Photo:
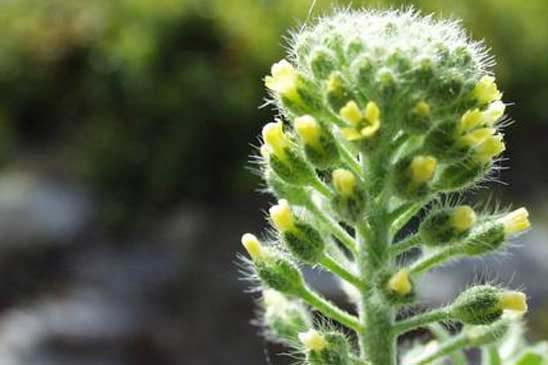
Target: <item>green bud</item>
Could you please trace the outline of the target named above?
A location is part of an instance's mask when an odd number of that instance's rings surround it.
[[[510,321],[503,318],[489,325],[468,327],[464,328],[463,330],[466,334],[471,345],[475,347],[479,347],[487,345],[498,341],[505,336],[508,332],[510,328]]]
[[[334,113],[339,114],[340,109],[346,105],[348,101],[355,99],[351,91],[343,77],[341,73],[336,71],[331,74],[327,83],[327,100],[330,106]]]
[[[276,175],[272,169],[267,167],[264,173],[264,179],[267,185],[273,194],[276,198],[280,199],[284,198],[294,205],[303,205],[307,202],[308,198],[306,191],[302,188],[298,186],[285,183],[283,180]]]
[[[405,117],[404,126],[405,130],[413,134],[420,134],[424,133],[430,129],[432,121],[431,114],[430,105],[424,101],[419,101],[411,108],[410,108]]]
[[[303,222],[296,222],[293,227],[295,228],[282,233],[282,236],[284,243],[293,256],[301,261],[312,265],[318,263],[324,254],[325,247],[325,243],[318,231],[310,225]]]
[[[491,225],[486,229],[472,235],[464,244],[464,252],[470,256],[478,256],[490,253],[499,249],[506,240],[506,236],[503,224],[497,224],[499,223]]]
[[[460,95],[464,85],[464,81],[461,75],[458,71],[453,70],[449,70],[446,74],[442,76],[437,87],[437,97],[443,101],[453,100]]]
[[[475,224],[476,216],[473,210],[467,206],[461,206],[459,207],[442,209],[431,213],[422,221],[419,227],[419,234],[423,243],[427,246],[439,246],[454,242],[462,239],[468,235],[471,227]]]
[[[433,127],[428,133],[425,138],[423,146],[423,150],[438,157],[441,161],[451,161],[464,155],[454,147],[456,135],[456,122],[449,120],[440,123]]]
[[[292,345],[298,341],[298,334],[306,330],[312,326],[312,320],[309,311],[298,301],[290,299],[278,292],[272,289],[267,289],[263,291],[263,321],[267,329],[267,336],[270,340],[283,343],[287,345]]]
[[[323,49],[318,49],[320,50],[315,50],[311,57],[310,62],[310,68],[315,78],[319,80],[326,80],[332,72],[334,72],[336,68],[336,59],[334,55],[330,51]]]
[[[462,190],[473,185],[483,178],[487,173],[489,169],[489,165],[480,165],[471,160],[456,162],[445,167],[435,183],[435,189],[444,192],[452,192]]]
[[[304,287],[304,280],[300,270],[280,253],[275,251],[271,251],[266,256],[254,261],[257,273],[262,282],[268,287],[288,295],[299,295]]]
[[[410,304],[414,302],[416,298],[415,286],[409,273],[406,269],[401,269],[398,271],[390,270],[380,276],[381,284],[385,298],[391,303],[397,305],[401,305]]]
[[[347,340],[343,335],[336,332],[329,332],[324,334],[326,345],[322,350],[312,350],[307,352],[307,360],[310,365],[351,365],[353,362],[350,357],[351,351],[350,345]]]
[[[366,203],[366,198],[365,193],[362,187],[358,182],[354,174],[348,170],[342,169],[335,169],[332,174],[332,182],[337,194],[331,201],[332,207],[342,220],[351,223],[357,222],[362,218],[365,211]]]
[[[297,185],[305,185],[315,178],[315,173],[312,167],[292,148],[285,148],[285,159],[281,160],[278,156],[274,154],[270,155],[269,160],[270,166],[275,173],[284,181],[287,183]]]
[[[387,98],[392,96],[395,94],[397,87],[397,82],[396,77],[391,69],[385,67],[380,69],[377,73],[376,78],[376,87],[379,91],[382,96]]]
[[[401,160],[396,164],[393,184],[396,194],[400,196],[401,198],[409,200],[417,200],[423,198],[431,193],[430,181],[432,180],[435,174],[437,163],[437,159],[432,156],[426,155],[417,155],[412,157],[407,157]]]
[[[469,289],[460,294],[451,307],[450,312],[451,316],[460,321],[466,324],[477,325],[484,325],[492,323],[499,319],[503,312],[499,304],[500,296],[504,290],[487,285],[481,285]]]

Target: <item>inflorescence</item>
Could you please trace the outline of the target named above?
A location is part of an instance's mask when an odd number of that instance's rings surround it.
[[[468,347],[481,345],[500,338],[509,325],[507,313],[524,313],[528,309],[524,293],[489,285],[474,286],[465,291],[447,306],[397,320],[397,312],[416,303],[415,282],[426,272],[457,258],[487,255],[503,249],[509,239],[529,228],[528,212],[524,207],[506,214],[479,212],[469,205],[434,204],[451,194],[458,194],[489,178],[505,148],[503,137],[505,103],[490,70],[493,61],[480,43],[471,41],[458,24],[421,16],[413,11],[343,11],[322,19],[294,34],[289,57],[274,64],[265,81],[281,117],[263,127],[259,159],[261,174],[269,190],[279,200],[268,210],[272,232],[262,240],[247,232],[241,240],[251,259],[250,264],[262,291],[262,320],[270,339],[287,344],[301,353],[306,364],[338,365],[349,364],[393,365],[397,363],[396,340],[403,333],[439,322],[457,322],[480,328],[484,341],[463,340],[449,351],[443,345],[429,357],[417,360],[417,364],[426,364]],[[324,269],[339,279],[355,301],[356,315],[341,309],[312,289],[305,281],[301,272],[302,264]],[[309,309],[355,332],[358,346],[354,350],[353,339],[336,328],[318,324]],[[399,240],[401,229],[424,208],[426,212],[415,233]],[[402,259],[407,251],[419,248],[423,254],[412,260]]]

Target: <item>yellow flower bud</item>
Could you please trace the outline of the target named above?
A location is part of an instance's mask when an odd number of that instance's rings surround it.
[[[507,236],[516,234],[522,232],[530,227],[530,223],[528,218],[529,214],[526,208],[523,207],[509,213],[500,219],[500,221],[504,226],[505,233]]]
[[[309,115],[305,115],[295,119],[294,123],[296,131],[299,135],[304,144],[311,146],[317,149],[321,149],[320,138],[321,134],[321,130],[319,125],[315,118]]]
[[[469,147],[473,147],[478,145],[482,143],[492,136],[496,131],[494,128],[480,128],[468,133],[464,136],[459,138],[458,143],[459,145]]]
[[[345,106],[341,108],[339,113],[342,119],[348,123],[354,125],[356,125],[362,121],[363,115],[359,107],[355,101],[349,101]]]
[[[413,288],[412,284],[410,280],[408,270],[402,269],[393,275],[389,280],[387,286],[389,290],[395,293],[400,296],[404,296],[410,293]]]
[[[480,104],[486,104],[495,101],[500,100],[502,96],[501,92],[499,91],[495,82],[495,78],[487,75],[482,77],[473,90],[473,94]]]
[[[262,131],[262,135],[265,142],[272,150],[277,157],[283,161],[286,157],[285,150],[289,145],[287,138],[283,130],[283,125],[281,121],[275,122],[277,123],[272,122],[265,125]]]
[[[269,209],[269,213],[273,223],[276,228],[281,232],[285,232],[293,230],[295,228],[294,221],[294,216],[292,211],[286,199],[281,199],[283,200],[279,200],[277,205],[273,206]]]
[[[527,312],[528,308],[526,295],[524,293],[516,291],[506,291],[508,292],[501,293],[499,299],[499,305],[500,309],[505,310],[513,311],[514,312],[523,313]]]
[[[306,332],[302,332],[298,334],[299,339],[307,351],[320,351],[324,349],[328,344],[323,335],[314,329],[310,329],[310,330]]]
[[[293,66],[289,62],[284,59],[274,64],[271,69],[271,76],[267,76],[265,79],[265,85],[271,90],[283,96],[294,100],[294,99],[298,98],[297,87],[297,73]]]
[[[329,77],[327,84],[327,89],[328,93],[333,93],[339,91],[343,88],[343,85],[341,77],[338,74],[334,73]]]
[[[454,208],[450,217],[450,222],[451,226],[455,228],[457,231],[462,232],[466,231],[472,227],[477,221],[477,216],[473,209],[469,206],[465,205]]]
[[[474,128],[482,123],[483,117],[482,113],[479,109],[475,109],[466,111],[461,118],[460,123],[460,130],[462,131],[466,131],[471,129]]]
[[[425,183],[429,181],[433,178],[437,164],[437,159],[432,156],[424,156],[420,155],[413,158],[410,167],[411,178],[414,183],[420,184]]]
[[[491,161],[495,157],[499,155],[506,149],[505,145],[503,141],[503,136],[499,134],[491,136],[486,139],[480,144],[476,148],[476,152],[474,157],[478,162],[483,163],[487,163]]]
[[[263,257],[264,255],[264,250],[260,242],[255,235],[249,233],[245,233],[241,238],[241,242],[251,258],[254,261]]]
[[[492,125],[496,123],[504,114],[506,107],[506,105],[501,101],[496,101],[492,103],[488,106],[488,107],[483,113],[483,123],[487,124],[488,125]]]
[[[423,101],[422,101],[418,103],[417,103],[414,109],[414,111],[418,116],[422,117],[426,117],[430,115],[431,114],[431,110],[430,106],[427,102]]]
[[[365,114],[365,118],[369,121],[370,124],[374,124],[378,122],[380,117],[380,110],[378,106],[375,102],[371,101],[367,103],[364,113]]]
[[[357,183],[356,178],[353,173],[347,170],[343,169],[337,169],[333,171],[332,176],[333,184],[336,190],[342,195],[346,197],[350,197],[354,194]]]

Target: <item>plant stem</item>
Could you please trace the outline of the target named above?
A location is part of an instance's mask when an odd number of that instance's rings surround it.
[[[390,251],[391,257],[395,257],[407,251],[420,245],[421,241],[420,235],[416,234],[412,234],[414,235],[410,235],[401,241],[396,243],[396,244],[391,246]]]
[[[419,259],[410,266],[409,272],[413,274],[419,274],[424,272],[436,266],[440,265],[444,263],[450,259],[461,253],[461,248],[457,246],[448,246],[432,254],[424,256]]]
[[[359,333],[363,333],[363,328],[358,319],[354,316],[342,310],[335,305],[311,290],[305,287],[300,294],[302,299],[325,316],[334,320],[349,328],[354,330]]]
[[[451,339],[451,333],[442,325],[438,323],[433,323],[428,326],[430,330],[440,343],[445,342]],[[452,365],[467,365],[467,359],[463,350],[457,350],[449,355]]]
[[[354,254],[358,253],[357,252],[357,245],[355,241],[350,234],[321,209],[309,196],[308,198],[305,207],[317,218],[326,226],[327,226],[333,235],[345,246]]]
[[[393,330],[395,334],[402,334],[420,327],[423,327],[435,322],[440,322],[449,320],[449,310],[446,308],[440,308],[428,312],[422,313],[401,321],[394,323]]]
[[[358,277],[346,269],[338,262],[334,259],[328,255],[324,255],[320,262],[321,265],[327,269],[341,278],[359,288],[363,286],[363,281]]]

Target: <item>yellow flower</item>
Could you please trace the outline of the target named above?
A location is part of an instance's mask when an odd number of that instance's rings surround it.
[[[450,222],[451,226],[455,228],[458,231],[463,232],[471,228],[475,223],[477,219],[476,213],[474,211],[470,206],[465,205],[454,208],[450,217]]]
[[[265,85],[271,90],[279,94],[292,100],[298,99],[297,84],[298,75],[294,67],[289,62],[284,59],[274,64],[271,69],[271,76],[267,76],[265,79]]]
[[[339,113],[342,119],[346,122],[352,125],[356,125],[360,123],[363,119],[363,115],[359,107],[355,101],[349,101],[345,106],[341,108]]]
[[[354,194],[357,183],[356,178],[353,173],[347,170],[343,169],[337,169],[333,171],[332,176],[333,184],[335,188],[339,193],[345,197],[350,197]]]
[[[298,133],[301,139],[305,145],[311,146],[317,149],[321,149],[320,138],[321,134],[321,130],[319,125],[315,118],[309,115],[305,115],[296,118],[294,122],[296,132]]]
[[[461,118],[460,125],[460,130],[463,131],[467,131],[473,128],[474,128],[482,123],[483,117],[482,113],[479,109],[467,110]]]
[[[272,122],[265,125],[262,131],[262,135],[265,142],[279,159],[285,160],[286,156],[285,149],[289,146],[289,142],[283,130],[283,125],[281,121],[275,122],[277,123]]]
[[[522,232],[530,227],[530,223],[528,218],[529,214],[526,208],[523,207],[509,213],[500,219],[500,223],[504,225],[505,234],[508,236],[516,234]]]
[[[281,199],[283,200],[279,200],[277,205],[273,206],[269,209],[269,213],[272,221],[275,227],[281,232],[285,232],[293,230],[295,227],[294,216],[292,211],[286,199]]]
[[[253,261],[262,258],[264,255],[264,249],[259,241],[256,236],[250,233],[246,233],[241,237],[241,242],[244,247]]]
[[[474,147],[482,143],[494,134],[496,130],[492,128],[480,128],[468,133],[465,135],[459,138],[458,143],[460,146],[469,147]]]
[[[328,344],[323,335],[314,329],[310,329],[309,331],[299,333],[298,337],[301,342],[304,346],[306,350],[311,351],[320,351],[324,349]]]
[[[413,288],[412,284],[410,280],[408,270],[402,269],[393,275],[389,280],[387,286],[389,290],[395,293],[400,296],[404,296],[410,293]]]
[[[513,311],[514,312],[523,313],[527,312],[528,308],[526,295],[524,293],[516,291],[508,291],[501,294],[500,293],[499,304],[500,309],[505,310]]]
[[[495,78],[487,75],[482,77],[473,90],[473,94],[480,104],[487,104],[501,99],[502,95],[497,86],[495,82]]]
[[[420,155],[413,158],[411,162],[410,169],[411,178],[413,182],[417,184],[421,184],[425,183],[429,181],[433,178],[437,164],[437,159],[432,156],[424,156]]]
[[[474,159],[481,163],[488,163],[494,158],[498,156],[506,149],[505,145],[503,141],[503,137],[501,134],[497,134],[491,136],[487,138],[482,142],[476,146],[476,150],[474,154]]]
[[[496,101],[492,103],[491,103],[483,113],[483,122],[488,125],[494,125],[504,114],[506,107],[506,105],[501,101]]]

